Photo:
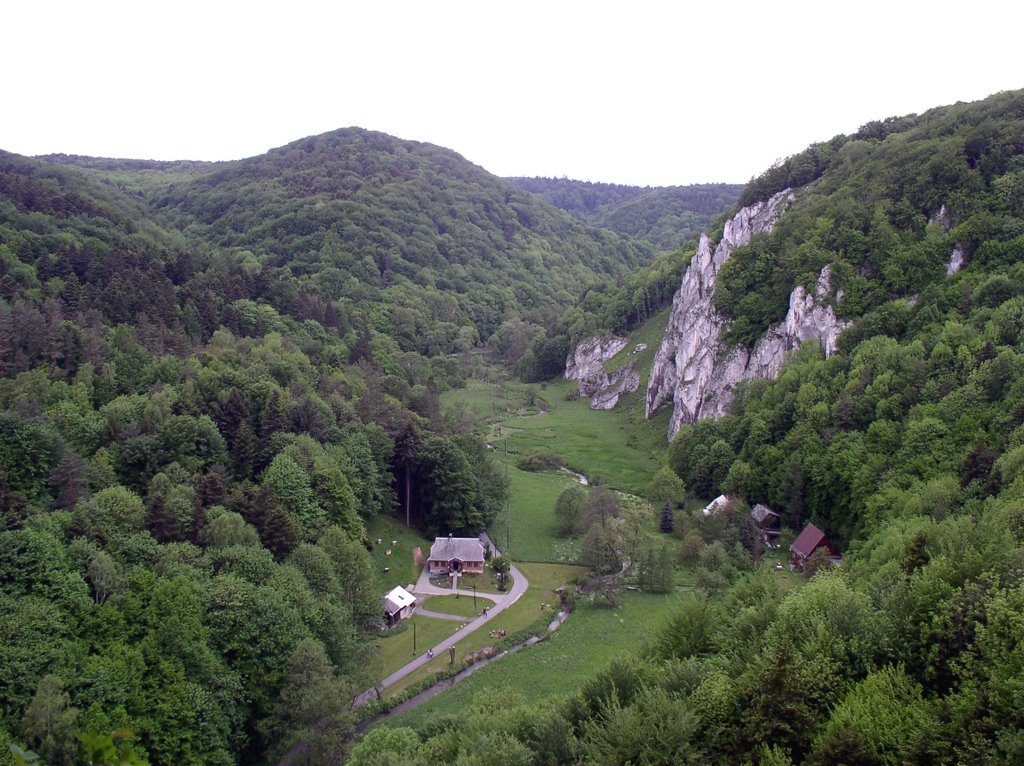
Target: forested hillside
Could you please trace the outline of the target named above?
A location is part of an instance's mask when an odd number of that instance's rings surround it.
[[[735,184],[705,184],[653,188],[546,178],[510,178],[511,182],[523,189],[539,196],[551,204],[583,221],[614,231],[620,234],[650,242],[661,252],[681,248],[711,227],[714,219],[734,204],[744,186]]]
[[[867,124],[857,133],[814,146],[754,179],[740,198],[744,205],[793,187],[796,199],[772,231],[735,252],[720,274],[718,308],[731,317],[733,342],[748,344],[784,315],[791,288],[812,283],[827,264],[834,268],[837,311],[852,323],[829,360],[812,342],[795,353],[777,380],[745,383],[725,418],[683,427],[668,450],[667,463],[696,496],[732,495],[730,511],[711,516],[677,513],[676,528],[686,560],[698,562],[697,591],[681,597],[664,626],[635,657],[624,658],[563,699],[544,706],[511,697],[466,718],[434,720],[425,730],[374,730],[355,752],[354,763],[371,763],[370,751],[400,753],[412,764],[469,755],[490,744],[516,763],[1005,764],[1024,760],[1020,691],[1024,683],[1024,387],[1024,270],[1024,91]],[[841,566],[828,572],[828,559],[815,561],[806,585],[791,591],[771,568],[759,567],[747,508],[764,502],[782,514],[789,540],[809,520],[828,532],[846,554]],[[605,311],[598,322],[614,325],[615,314]]]
[[[273,276],[284,288],[264,296],[279,311],[347,330],[363,323],[394,340],[402,350],[431,356],[470,349],[496,336],[491,346],[512,357],[553,321],[563,307],[578,300],[582,287],[605,282],[651,260],[651,247],[578,222],[446,149],[355,128],[310,137],[247,160],[211,165],[202,173],[191,163],[146,163],[63,157],[59,160],[85,167],[93,176],[144,196],[167,227],[183,232],[201,248],[230,252],[250,270]]]
[[[125,726],[136,733],[135,750],[154,763],[273,763],[293,746],[308,747],[326,762],[336,758],[352,729],[347,702],[370,682],[366,640],[379,628],[380,588],[365,546],[365,521],[399,508],[426,531],[476,532],[503,503],[504,486],[479,440],[442,418],[436,397],[446,387],[460,384],[465,372],[456,359],[402,350],[391,305],[363,296],[357,306],[274,257],[269,246],[244,249],[214,244],[151,205],[152,190],[168,179],[184,184],[201,166],[168,167],[126,162],[47,163],[3,153],[0,158],[0,596],[0,761],[7,762],[9,741],[32,748],[49,764],[80,762],[77,733],[100,739]],[[453,329],[476,329],[451,300],[446,316]]]

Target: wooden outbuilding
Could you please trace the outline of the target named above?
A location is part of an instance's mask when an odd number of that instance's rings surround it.
[[[756,504],[751,510],[751,517],[757,527],[760,538],[763,543],[772,547],[775,540],[780,534],[780,515],[764,504]]]
[[[825,533],[809,522],[790,546],[791,558],[791,564],[795,567],[802,567],[814,552],[820,548],[824,548],[828,551],[831,558],[836,559],[840,558],[839,552]]]
[[[412,616],[416,607],[416,599],[414,595],[401,586],[396,586],[383,597],[382,604],[387,628],[393,627],[403,620]]]

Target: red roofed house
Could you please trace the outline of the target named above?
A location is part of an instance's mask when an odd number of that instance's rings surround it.
[[[450,535],[446,538],[438,537],[432,545],[428,561],[428,570],[430,574],[449,573],[483,573],[485,557],[483,543],[477,538],[456,538]]]
[[[826,548],[832,557],[839,557],[839,552],[824,532],[820,530],[809,522],[790,547],[791,557],[791,564],[795,567],[802,567],[813,552],[819,548]]]

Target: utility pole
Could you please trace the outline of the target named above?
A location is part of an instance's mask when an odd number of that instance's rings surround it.
[[[416,656],[416,624],[417,623],[413,622],[413,650],[412,654]]]
[[[506,528],[506,542],[505,555],[508,555],[510,543],[509,542],[510,532],[509,528],[510,524],[510,496],[511,492],[509,478],[508,454],[507,443],[507,436],[505,442],[505,457],[506,479],[506,512],[505,516]]]

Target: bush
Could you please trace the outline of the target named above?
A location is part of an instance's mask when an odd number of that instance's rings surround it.
[[[586,491],[580,485],[572,485],[563,490],[558,496],[554,509],[554,514],[556,519],[559,535],[568,536],[578,533],[582,527],[582,520],[581,515],[582,507],[587,495]]]
[[[684,538],[679,550],[679,557],[681,562],[687,565],[693,565],[697,563],[705,546],[704,540],[701,534],[696,530],[691,529]]]
[[[516,465],[520,470],[534,472],[559,468],[564,465],[564,459],[556,453],[543,450],[533,450],[518,459]]]

